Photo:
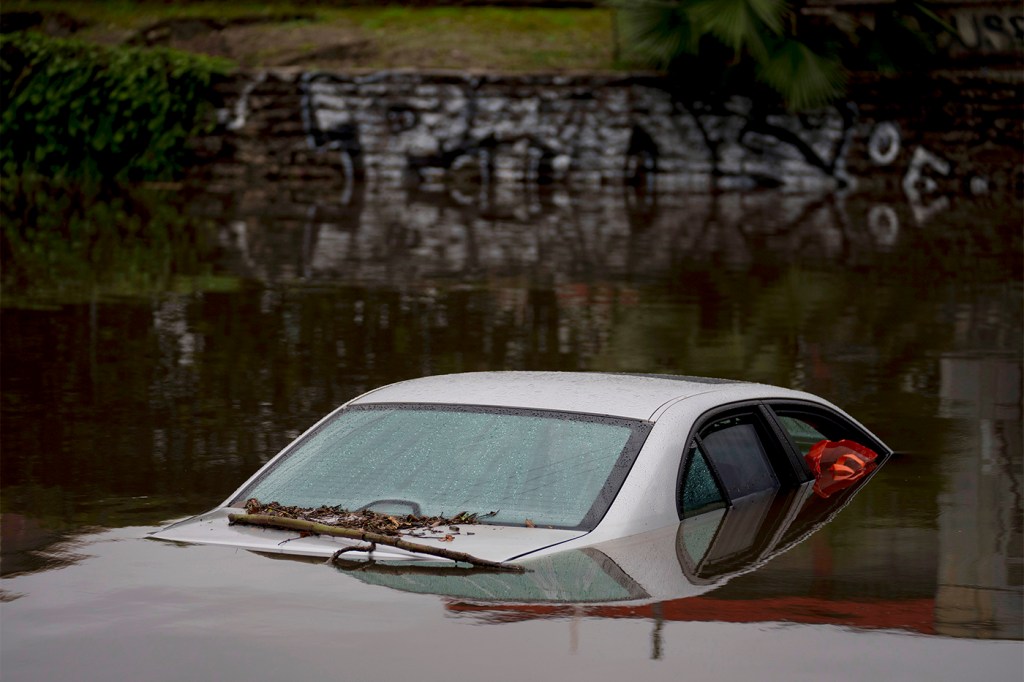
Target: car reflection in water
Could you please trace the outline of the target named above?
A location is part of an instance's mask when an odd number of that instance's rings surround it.
[[[362,560],[338,561],[339,570],[361,581],[405,591],[443,596],[449,613],[485,623],[504,623],[543,618],[636,618],[656,621],[788,622],[896,629],[932,634],[933,599],[878,599],[869,585],[863,598],[849,597],[837,600],[832,595],[792,594],[717,597],[714,593],[736,576],[770,568],[767,563],[801,544],[836,516],[879,469],[855,485],[827,499],[814,494],[811,485],[746,497],[730,507],[687,518],[675,526],[522,562],[530,571],[520,574],[461,569],[375,563]]]

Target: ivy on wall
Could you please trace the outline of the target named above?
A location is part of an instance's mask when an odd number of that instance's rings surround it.
[[[210,123],[211,87],[216,77],[230,70],[226,61],[161,49],[92,46],[75,41],[54,39],[32,33],[18,33],[0,38],[0,95],[3,105],[0,117],[0,170],[6,179],[31,171],[54,179],[106,181],[156,180],[169,178],[181,169],[187,157],[187,140]]]

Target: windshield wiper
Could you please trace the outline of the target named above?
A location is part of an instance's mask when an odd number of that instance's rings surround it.
[[[420,504],[414,501],[397,498],[387,498],[373,501],[358,508],[354,511],[365,511],[363,510],[378,511],[371,508],[378,505],[389,504],[408,506],[411,511],[410,513],[415,516],[423,516]]]

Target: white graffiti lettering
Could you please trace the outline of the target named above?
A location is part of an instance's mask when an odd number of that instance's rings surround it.
[[[229,121],[226,126],[228,130],[235,131],[242,129],[245,125],[248,119],[249,111],[249,101],[251,94],[255,89],[259,85],[265,81],[267,77],[267,72],[261,71],[253,80],[246,84],[234,106],[232,120]]]
[[[867,218],[868,228],[876,243],[880,247],[890,248],[896,243],[900,229],[899,219],[894,209],[888,205],[881,204],[873,206],[869,211]]]
[[[938,185],[935,179],[922,172],[927,169],[932,170],[943,176],[947,176],[951,171],[951,166],[948,161],[921,147],[916,147],[907,172],[904,177],[902,185],[912,209],[916,221],[919,225],[925,223],[933,215],[949,206],[948,197],[941,197],[925,205],[923,201],[923,194],[931,194],[937,190]]]
[[[872,161],[878,165],[889,165],[895,161],[901,149],[901,135],[898,126],[891,122],[882,122],[876,125],[868,141],[868,152]]]

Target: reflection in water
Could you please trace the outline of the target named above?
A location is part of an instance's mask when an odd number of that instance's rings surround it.
[[[565,190],[518,192],[502,186],[483,196],[404,191],[384,196],[359,188],[348,197],[315,187],[260,187],[236,193],[183,191],[147,213],[153,221],[176,215],[172,232],[148,225],[153,238],[133,237],[90,268],[92,253],[70,244],[57,267],[5,245],[1,369],[4,455],[0,464],[4,576],[39,574],[56,565],[47,560],[90,528],[150,523],[211,508],[294,436],[342,401],[382,383],[428,374],[479,369],[596,370],[682,373],[754,379],[817,392],[854,413],[900,452],[834,521],[782,554],[770,550],[795,541],[773,514],[749,509],[727,536],[692,533],[680,545],[687,576],[710,591],[678,602],[666,597],[640,607],[533,605],[560,615],[731,620],[750,613],[787,613],[786,620],[896,628],[963,637],[1021,638],[1022,613],[1021,264],[1020,204],[1012,201],[954,202],[919,225],[901,198],[766,193],[656,196],[609,191],[581,197]],[[722,584],[716,575],[767,553],[771,562]],[[622,585],[605,570],[595,574],[609,590]],[[477,607],[461,601],[449,607],[467,613]]]
[[[46,526],[36,519],[15,513],[5,512],[0,518],[0,531],[2,539],[0,554],[3,564],[3,576],[57,568],[72,564],[81,559],[82,555],[74,551],[74,534],[69,537]]]
[[[796,545],[825,523],[845,505],[865,481],[826,501],[812,494],[809,486],[748,496],[729,509],[720,509],[685,519],[677,526],[648,532],[542,558],[522,562],[530,571],[519,574],[488,574],[490,588],[482,590],[465,581],[454,579],[449,571],[439,576],[432,570],[404,572],[353,560],[346,569],[362,581],[418,592],[434,593],[462,599],[533,602],[603,602],[688,596],[701,593],[761,564]]]
[[[586,548],[567,551],[523,563],[529,569],[525,573],[491,572],[460,568],[452,570],[411,566],[378,565],[356,560],[338,563],[344,571],[364,582],[416,593],[433,594],[469,600],[521,603],[597,603],[644,599],[650,596],[645,587],[628,574],[608,555],[596,549]]]
[[[516,191],[504,186],[486,197],[465,197],[453,189],[448,195],[412,189],[370,195],[364,188],[346,202],[328,192],[275,188],[272,198],[264,188],[233,195],[222,204],[204,206],[222,226],[221,243],[232,251],[232,267],[264,281],[312,280],[379,281],[407,284],[432,278],[531,277],[536,282],[564,282],[586,277],[644,276],[678,269],[741,270],[784,263],[839,264],[847,268],[883,268],[899,280],[916,270],[970,275],[980,261],[1020,277],[1020,264],[1004,257],[1021,249],[1017,204],[961,202],[920,228],[900,198],[779,193],[642,195],[612,189],[578,196],[563,188],[544,191]],[[877,207],[886,206],[890,220],[878,226]],[[990,218],[984,225],[974,224],[979,208]],[[957,227],[972,224],[969,232]]]
[[[841,499],[821,500],[804,489],[750,498],[729,511],[719,510],[685,520],[676,528],[610,542],[584,551],[569,552],[529,563],[530,573],[461,577],[442,571],[367,566],[364,562],[352,562],[352,575],[362,581],[409,591],[447,595],[446,608],[453,614],[487,625],[543,619],[567,619],[573,629],[581,618],[640,619],[653,620],[651,656],[658,659],[665,653],[661,633],[665,621],[751,623],[780,622],[906,631],[923,634],[952,634],[935,591],[934,576],[924,576],[919,591],[894,584],[892,571],[872,570],[876,559],[847,562],[832,553],[827,540],[816,534],[852,499],[855,489],[843,494]],[[846,517],[856,524],[863,518],[854,504]],[[898,529],[887,539],[895,544],[901,542]],[[1006,629],[986,636],[1013,637]],[[1005,618],[1002,625],[1012,626],[1013,618]]]
[[[1021,362],[998,357],[945,357],[941,360],[943,371],[941,411],[959,417],[964,426],[957,430],[958,444],[973,456],[954,459],[949,465],[947,486],[938,497],[939,517],[938,585],[936,606],[943,634],[968,637],[1005,637],[1007,623],[1015,623],[1018,637],[1022,615],[1021,587],[1024,583],[1024,550],[1021,539],[1024,526],[1024,502],[1022,498],[1022,470],[1020,452],[1024,449],[1019,413],[1021,398]]]

